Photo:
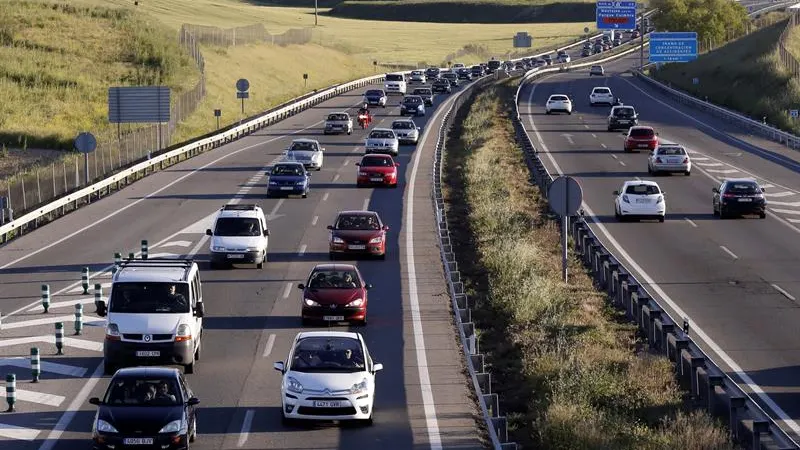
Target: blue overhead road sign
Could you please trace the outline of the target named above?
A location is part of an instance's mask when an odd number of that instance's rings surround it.
[[[636,28],[636,18],[637,2],[633,1],[597,1],[596,6],[596,16],[597,28],[601,30],[632,30]]]
[[[670,62],[686,62],[691,61],[697,58],[697,32],[653,32],[650,36],[649,62],[653,63]]]

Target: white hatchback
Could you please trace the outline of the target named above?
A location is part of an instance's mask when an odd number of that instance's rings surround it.
[[[282,420],[287,424],[295,419],[318,420],[356,420],[372,425],[376,373],[384,368],[382,364],[374,362],[360,333],[328,331],[299,332],[295,338],[286,361],[274,363],[274,368],[282,373],[281,394]]]
[[[550,114],[554,112],[563,112],[567,113],[571,115],[573,106],[571,100],[567,95],[561,94],[554,94],[549,97],[546,104],[546,114]]]
[[[604,104],[613,105],[615,101],[611,90],[607,87],[594,87],[589,97],[590,104],[593,106],[596,104]]]
[[[619,191],[614,191],[615,201],[615,216],[618,220],[622,221],[628,218],[640,218],[657,219],[661,222],[664,222],[666,213],[665,194],[656,182],[643,180],[633,180],[625,182]]]

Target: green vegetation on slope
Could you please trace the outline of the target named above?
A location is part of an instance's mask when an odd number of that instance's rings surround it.
[[[730,43],[689,63],[678,63],[665,65],[659,70],[651,70],[652,77],[700,98],[708,97],[710,102],[736,110],[757,120],[766,117],[768,123],[776,125],[785,130],[800,132],[800,127],[788,117],[787,110],[796,109],[800,101],[800,83],[782,65],[777,55],[776,46],[780,35],[786,26],[788,20],[783,20]],[[698,85],[693,84],[694,77],[700,81]]]
[[[728,0],[652,0],[651,7],[661,10],[659,14],[654,17],[654,24],[658,30],[681,31],[693,31],[698,33],[698,42],[724,42],[726,37],[733,37],[741,35],[746,29],[749,20],[746,9],[739,3]]]
[[[32,148],[71,148],[74,136],[80,131],[87,130],[99,134],[110,126],[107,122],[107,88],[116,85],[165,85],[171,87],[175,98],[181,92],[189,89],[197,82],[199,74],[192,60],[181,49],[173,32],[154,21],[147,21],[127,10],[77,6],[61,2],[5,0],[0,10],[0,134],[0,141],[14,148],[24,141]]]
[[[557,1],[545,0],[506,0],[502,1],[480,0],[377,0],[371,1],[351,0],[340,3],[332,8],[328,15],[358,19],[389,21],[402,17],[405,21],[424,22],[456,23],[542,23],[583,22],[593,21],[595,17],[595,2],[590,0]]]
[[[682,414],[682,395],[674,379],[672,364],[664,357],[649,354],[635,334],[635,327],[625,322],[622,314],[610,308],[604,295],[597,292],[577,260],[571,260],[571,280],[567,286],[561,280],[559,233],[556,223],[547,218],[549,208],[537,188],[529,183],[529,173],[515,139],[509,118],[517,78],[489,87],[475,97],[473,104],[459,113],[446,155],[446,198],[455,252],[468,295],[475,306],[472,317],[480,332],[480,343],[492,371],[493,391],[500,394],[501,407],[509,416],[512,439],[526,448],[606,450],[731,449],[725,429],[702,413]]]

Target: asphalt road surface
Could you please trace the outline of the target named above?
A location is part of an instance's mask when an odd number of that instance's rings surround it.
[[[520,95],[523,122],[551,174],[574,176],[582,184],[587,216],[591,216],[591,227],[677,320],[688,317],[691,325],[690,333],[708,354],[750,392],[762,392],[754,396],[787,430],[797,435],[800,416],[800,335],[797,329],[800,314],[800,155],[786,147],[748,135],[735,126],[693,109],[689,109],[651,89],[625,71],[639,65],[638,54],[606,65],[606,77],[590,77],[585,70],[545,77],[527,85]],[[640,117],[640,124],[653,126],[662,140],[686,145],[693,162],[693,173],[688,177],[681,175],[650,177],[647,171],[647,153],[623,153],[621,131],[608,132],[605,123],[610,107],[589,105],[588,96],[594,86],[607,86],[627,105],[634,105]],[[721,220],[712,216],[711,190],[723,177],[755,177],[766,189],[768,208],[767,219]],[[666,222],[619,223],[614,217],[613,191],[619,189],[624,181],[638,179],[656,180],[666,193],[667,213]],[[544,115],[544,104],[549,94],[564,93],[574,96],[575,110],[572,115]]]
[[[81,267],[88,266],[107,295],[110,285],[109,265],[115,252],[138,252],[140,239],[148,239],[150,256],[194,255],[200,262],[206,308],[201,360],[188,382],[200,399],[197,448],[354,449],[481,448],[471,400],[441,267],[430,195],[432,156],[443,108],[456,94],[437,96],[426,117],[415,119],[424,132],[419,146],[401,146],[399,189],[355,188],[355,178],[366,132],[357,128],[352,135],[323,136],[322,121],[328,112],[353,109],[362,99],[363,91],[352,91],[245,138],[155,174],[115,194],[13,241],[0,252],[0,310],[4,315],[0,341],[0,372],[17,374],[17,412],[0,415],[0,446],[6,450],[88,448],[95,408],[86,399],[103,394],[109,380],[101,375],[103,320],[94,315],[93,295],[83,295],[80,286]],[[390,227],[386,261],[359,261],[359,269],[374,288],[370,293],[369,326],[352,328],[364,334],[373,357],[386,368],[377,375],[375,425],[367,428],[328,426],[283,428],[280,418],[280,375],[271,364],[286,357],[292,339],[301,329],[299,316],[301,295],[295,284],[304,282],[313,264],[327,261],[328,226],[339,210],[364,208],[377,211]],[[268,215],[271,233],[268,260],[263,271],[247,265],[233,270],[209,271],[207,263],[208,241],[204,233],[219,208],[230,201],[259,204]],[[313,173],[309,198],[267,199],[265,170],[296,137],[316,138],[326,147],[323,171]],[[42,381],[33,385],[27,356],[33,346],[40,348],[43,364]],[[399,97],[390,97],[391,106],[377,112],[376,126],[388,126],[399,114]],[[67,337],[64,356],[55,356],[54,323],[63,321]],[[49,284],[54,302],[46,316],[38,302],[42,283]],[[74,303],[85,304],[83,335],[74,336]]]

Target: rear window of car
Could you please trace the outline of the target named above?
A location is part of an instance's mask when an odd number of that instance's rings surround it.
[[[614,114],[617,117],[631,117],[635,115],[635,110],[632,108],[616,108]]]
[[[729,183],[726,188],[726,192],[737,194],[753,194],[760,191],[755,183],[741,182],[736,182],[734,183]]]
[[[430,89],[426,88],[418,88],[417,90],[416,88],[413,92],[414,95],[431,95],[432,93]]]
[[[567,101],[569,100],[567,96],[563,95],[553,95],[552,97],[551,95],[551,100],[556,101]]]
[[[661,193],[658,187],[654,185],[644,184],[640,184],[638,185],[629,185],[625,192],[626,194],[637,195],[655,195]]]
[[[375,130],[369,135],[369,138],[374,139],[392,139],[396,136],[391,131]]]
[[[395,129],[412,129],[416,127],[413,123],[406,121],[396,121],[392,123],[392,128]]]
[[[658,155],[672,156],[681,155],[686,155],[685,150],[681,147],[660,147],[658,151]]]
[[[367,96],[383,96],[384,94],[385,93],[381,90],[369,90],[364,94]]]
[[[630,136],[637,137],[652,137],[655,135],[653,130],[652,129],[644,128],[634,128],[630,130]]]
[[[404,81],[404,78],[402,74],[387,74],[386,77],[386,81]]]
[[[368,157],[364,157],[361,162],[361,167],[390,167],[394,165],[391,159],[387,157],[370,156]]]
[[[420,98],[415,96],[416,97],[408,97],[404,98],[403,102],[406,104],[417,104],[421,103],[421,99]]]
[[[297,141],[292,143],[289,149],[299,151],[316,151],[317,147],[315,143],[311,142],[301,141]]]
[[[595,88],[593,92],[596,94],[610,94],[610,90],[607,88]]]
[[[347,120],[347,116],[343,114],[331,114],[328,116],[328,120],[333,121],[345,121]]]

